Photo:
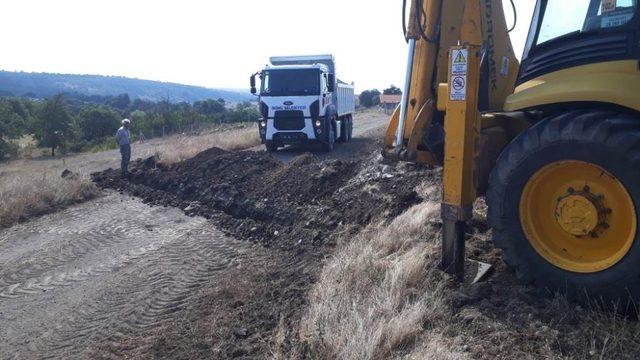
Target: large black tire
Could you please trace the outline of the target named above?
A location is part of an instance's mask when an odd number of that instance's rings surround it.
[[[267,152],[276,152],[278,149],[278,144],[272,141],[266,141],[265,145],[266,147]]]
[[[488,206],[488,222],[493,228],[493,241],[503,252],[503,260],[511,267],[522,282],[565,294],[571,299],[586,303],[596,303],[606,308],[621,311],[630,311],[630,301],[640,301],[640,232],[636,231],[631,247],[624,257],[614,265],[601,271],[585,273],[568,271],[549,262],[537,252],[525,234],[520,219],[520,200],[528,180],[547,164],[569,160],[582,161],[597,165],[611,174],[624,186],[635,204],[636,222],[640,209],[640,124],[640,119],[614,112],[590,110],[569,112],[543,120],[516,138],[503,152],[490,176],[488,192],[486,198]]]
[[[347,130],[347,141],[351,141],[353,137],[353,119],[352,115],[348,115],[347,118],[348,119],[347,122],[348,123]]]
[[[323,145],[325,152],[331,152],[334,150],[335,144],[335,134],[333,125],[329,125],[329,131],[327,134],[327,138]]]
[[[348,119],[346,116],[341,118],[340,125],[340,135],[338,139],[339,144],[340,143],[346,143],[348,140]]]

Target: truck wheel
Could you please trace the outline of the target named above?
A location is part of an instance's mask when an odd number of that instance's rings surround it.
[[[266,147],[267,152],[275,152],[278,150],[278,146],[275,142],[271,141],[266,141],[265,145]]]
[[[324,150],[327,152],[331,152],[334,150],[335,138],[335,133],[332,125],[329,126],[328,138],[326,142],[324,144]]]
[[[348,122],[347,117],[343,117],[340,122],[340,136],[338,140],[338,142],[342,143],[346,143],[348,140]]]
[[[353,120],[352,115],[349,115],[348,118],[347,123],[348,121],[348,128],[347,132],[348,136],[346,140],[351,141],[353,137]]]
[[[503,250],[503,260],[512,268],[521,281],[566,294],[569,298],[583,302],[595,302],[608,309],[627,312],[630,302],[640,300],[640,241],[637,229],[640,200],[640,120],[626,115],[603,111],[574,111],[544,120],[522,134],[503,151],[491,175],[486,201],[489,207],[488,220],[493,229],[493,242]]]

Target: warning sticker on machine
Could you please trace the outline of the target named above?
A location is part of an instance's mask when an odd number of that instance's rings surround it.
[[[601,22],[601,27],[604,28],[616,27],[621,26],[629,22],[633,17],[635,13],[631,12],[629,13],[615,15],[603,16]]]
[[[462,101],[466,100],[468,62],[468,51],[465,49],[460,49],[458,50],[452,50],[452,63],[450,85],[450,100],[455,101]]]
[[[601,8],[601,12],[604,14],[610,12],[615,11],[617,7],[617,0],[602,0]]]

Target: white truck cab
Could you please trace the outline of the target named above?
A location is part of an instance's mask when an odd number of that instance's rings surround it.
[[[259,94],[259,104],[262,117],[259,123],[260,136],[268,151],[275,151],[280,147],[290,144],[301,144],[309,142],[320,142],[326,151],[332,151],[336,142],[350,141],[353,127],[352,118],[355,106],[354,86],[339,82],[335,75],[335,63],[332,55],[271,57],[271,64],[251,77],[251,93],[257,94],[255,75],[259,76],[261,83]]]

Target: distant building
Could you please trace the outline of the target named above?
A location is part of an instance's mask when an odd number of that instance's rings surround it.
[[[380,109],[384,111],[387,114],[391,114],[400,103],[402,98],[402,95],[386,95],[382,94],[384,95],[380,95]]]

